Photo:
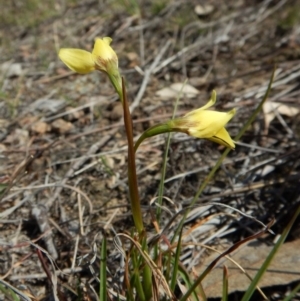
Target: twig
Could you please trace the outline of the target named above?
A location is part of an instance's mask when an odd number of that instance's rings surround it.
[[[41,233],[45,233],[44,237],[43,238],[47,249],[49,253],[52,257],[53,259],[57,259],[58,258],[58,254],[52,238],[52,231],[50,226],[48,222],[48,211],[47,207],[41,204],[40,204],[33,208],[32,213],[33,216],[36,220],[40,229]]]

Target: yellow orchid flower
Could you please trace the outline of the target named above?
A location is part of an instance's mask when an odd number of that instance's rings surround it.
[[[234,109],[226,113],[208,110],[207,109],[214,105],[216,101],[216,93],[214,90],[208,103],[199,109],[191,111],[182,117],[167,121],[167,122],[155,125],[147,129],[139,138],[136,142],[134,148],[136,152],[142,142],[146,139],[163,133],[172,132],[182,132],[198,138],[204,138],[233,149],[235,148],[234,142],[224,127],[235,114],[236,110]]]
[[[113,40],[109,37],[105,37],[103,38],[96,38],[93,50],[90,52],[80,49],[74,49],[64,48],[60,49],[59,54],[60,59],[72,70],[81,74],[85,74],[93,71],[98,70],[106,73],[116,90],[120,97],[122,102],[122,89],[121,78],[118,67],[118,58],[115,52],[110,45]]]
[[[184,116],[180,118],[175,119],[169,122],[169,124],[173,130],[176,129],[177,131],[184,132],[191,136],[199,138],[204,138],[220,144],[232,149],[236,148],[234,142],[230,136],[225,128],[225,126],[235,114],[237,110],[233,109],[227,113],[208,110],[207,109],[214,105],[216,101],[216,93],[217,92],[213,91],[210,99],[207,104],[200,108],[192,111],[188,113]]]
[[[98,70],[107,73],[113,69],[118,69],[118,58],[115,52],[110,45],[112,39],[108,37],[102,38],[96,38],[92,53],[81,49],[74,49],[64,48],[60,49],[59,54],[60,59],[72,70],[79,73],[84,74],[88,73],[94,70]]]

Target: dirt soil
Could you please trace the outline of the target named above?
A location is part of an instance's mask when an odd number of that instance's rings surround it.
[[[253,216],[265,224],[275,219],[273,231],[279,235],[300,203],[300,12],[300,0],[240,1],[154,0],[127,1],[55,0],[51,1],[23,0],[8,1],[0,0],[2,15],[0,21],[0,187],[2,196],[0,202],[0,279],[21,291],[33,300],[52,300],[52,290],[42,265],[50,255],[55,262],[53,269],[57,270],[58,283],[66,300],[77,300],[75,296],[78,283],[85,287],[87,300],[96,300],[93,290],[98,290],[99,256],[97,252],[103,235],[107,235],[109,246],[108,262],[110,290],[116,292],[121,289],[122,269],[119,252],[114,243],[115,233],[130,233],[133,226],[129,208],[126,165],[127,149],[120,102],[106,76],[98,72],[80,75],[68,70],[56,55],[60,48],[79,48],[91,51],[95,37],[111,36],[113,40],[112,45],[118,55],[120,68],[126,80],[136,138],[151,125],[171,118],[177,94],[164,88],[187,80],[192,92],[184,93],[180,101],[177,115],[181,115],[206,103],[213,89],[217,91],[218,98],[216,108],[223,112],[237,107],[237,113],[227,128],[232,137],[236,136],[262,99],[274,68],[277,74],[269,98],[263,109],[201,195],[185,226],[188,230],[200,224],[198,231],[193,234],[193,240],[218,247],[235,242],[261,229],[261,225],[229,209],[207,204],[221,202]],[[164,194],[167,198],[161,228],[165,225],[173,214],[189,205],[193,197],[224,149],[213,142],[174,133],[171,141]],[[157,136],[143,143],[137,154],[137,166],[142,204],[149,233],[155,233],[150,212],[154,210],[165,147],[165,136]],[[197,247],[185,249],[182,261],[188,268],[191,261],[200,251]],[[279,301],[290,287],[268,289],[268,298]],[[292,241],[300,238],[299,219],[287,240]],[[265,234],[264,243],[272,244],[274,236]]]

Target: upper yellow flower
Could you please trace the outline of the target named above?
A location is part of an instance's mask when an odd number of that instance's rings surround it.
[[[172,120],[169,124],[173,130],[177,131],[184,132],[192,136],[199,138],[204,138],[220,144],[232,149],[236,148],[234,142],[230,136],[225,128],[225,126],[229,121],[235,114],[237,110],[233,109],[226,113],[208,110],[207,109],[214,105],[216,101],[216,92],[213,90],[211,98],[207,104],[200,108],[192,111],[188,113],[183,117]]]
[[[72,70],[79,73],[84,74],[88,73],[94,70],[102,71],[108,73],[115,73],[118,69],[118,58],[115,52],[111,47],[110,44],[112,40],[110,37],[106,37],[102,38],[96,38],[92,53],[87,51],[79,49],[70,49],[66,48],[60,49],[59,54],[60,59]]]

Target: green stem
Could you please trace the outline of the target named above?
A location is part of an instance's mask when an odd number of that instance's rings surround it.
[[[137,250],[133,250],[131,257],[132,262],[133,266],[133,272],[132,283],[135,288],[140,301],[146,301],[146,299],[144,291],[142,284],[140,280],[140,268],[139,270],[140,264]],[[134,300],[133,298],[132,300]]]
[[[108,72],[107,74],[111,82],[115,89],[118,94],[121,101],[122,103],[123,101],[123,94],[122,83],[122,79],[120,75],[119,71],[115,72]]]
[[[143,277],[142,275],[143,281],[143,285],[144,293],[148,301],[149,300],[150,300],[152,296],[152,271],[148,264],[144,262],[145,264],[143,271]],[[145,252],[149,253],[148,251],[147,240],[146,235],[142,240],[142,246],[143,252]]]
[[[149,128],[145,131],[142,134],[137,141],[134,146],[134,151],[136,152],[141,143],[146,139],[157,135],[165,133],[176,132],[180,131],[179,129],[170,127],[170,121],[167,122],[162,124],[155,125]]]

